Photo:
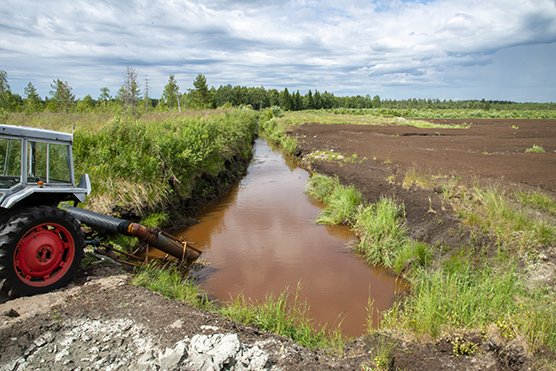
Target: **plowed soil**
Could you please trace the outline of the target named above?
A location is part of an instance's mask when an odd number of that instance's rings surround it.
[[[447,205],[442,203],[437,192],[416,187],[405,189],[400,185],[407,171],[412,169],[434,175],[451,176],[466,184],[492,184],[544,191],[556,198],[556,120],[426,120],[438,124],[472,124],[466,129],[425,129],[408,126],[402,126],[404,119],[393,118],[393,126],[330,125],[308,124],[297,127],[290,133],[299,139],[299,155],[304,158],[313,151],[333,151],[349,158],[356,154],[358,158],[352,163],[341,161],[311,161],[308,166],[315,172],[331,175],[337,175],[343,184],[355,184],[369,202],[376,202],[381,196],[394,196],[405,205],[407,221],[413,237],[433,244],[442,243],[459,245],[467,242],[464,236],[453,233],[453,229],[458,227],[459,221]],[[543,147],[544,153],[524,152],[533,145]]]

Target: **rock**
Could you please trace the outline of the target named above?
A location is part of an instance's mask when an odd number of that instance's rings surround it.
[[[235,363],[235,359],[240,349],[240,343],[237,334],[227,334],[222,337],[214,344],[214,348],[207,353],[213,354],[213,361],[216,366],[220,369],[224,368],[224,365],[232,365]]]
[[[56,362],[61,362],[63,358],[69,356],[70,354],[68,349],[66,348],[63,349],[55,355],[54,360]]]
[[[218,331],[219,329],[218,327],[214,326],[207,325],[203,325],[201,326],[200,327],[202,331],[207,330]]]
[[[12,308],[2,314],[2,316],[6,316],[12,318],[16,318],[20,316],[20,314],[14,309]]]
[[[257,346],[254,346],[246,351],[243,355],[238,361],[248,370],[262,370],[266,368],[269,359],[268,355]]]
[[[145,353],[138,358],[136,365],[132,368],[138,371],[145,371],[156,370],[160,369],[159,365],[154,361],[156,361],[153,355],[153,352],[154,351],[150,350]]]
[[[161,370],[170,370],[174,368],[182,365],[184,360],[187,358],[188,354],[186,346],[184,341],[179,341],[173,349],[167,347],[164,353],[160,358],[160,364]]]

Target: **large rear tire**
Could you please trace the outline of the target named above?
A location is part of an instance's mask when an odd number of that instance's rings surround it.
[[[57,208],[45,206],[40,206],[27,209],[12,217],[0,232],[0,290],[12,297],[25,296],[48,292],[66,285],[70,280],[79,266],[83,255],[84,236],[79,224],[75,218],[64,211]]]

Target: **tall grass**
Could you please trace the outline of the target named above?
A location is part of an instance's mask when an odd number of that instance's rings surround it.
[[[163,204],[169,198],[181,200],[208,189],[212,179],[229,170],[230,163],[241,157],[245,161],[250,157],[251,145],[255,132],[257,116],[255,112],[234,111],[218,115],[191,117],[186,116],[157,121],[152,115],[145,121],[116,117],[101,127],[90,131],[75,131],[74,155],[77,172],[89,173],[93,187],[91,203],[101,210],[102,206],[118,204],[131,205],[139,215],[146,208],[152,209],[157,205]]]
[[[325,325],[317,329],[314,322],[309,315],[309,307],[306,301],[300,301],[300,286],[299,283],[293,297],[288,287],[278,295],[271,293],[267,295],[262,303],[246,299],[243,294],[238,295],[234,300],[226,304],[220,311],[221,315],[241,323],[254,326],[264,331],[289,337],[302,346],[313,348],[342,348],[345,341],[339,328],[334,331],[328,331]]]
[[[545,212],[553,216],[556,215],[556,202],[550,197],[540,192],[536,191],[524,191],[520,190],[515,192],[515,195],[519,202],[527,206],[531,207],[540,211]]]
[[[132,280],[132,284],[149,288],[154,291],[158,292],[167,297],[183,301],[196,308],[209,310],[213,308],[212,304],[208,301],[205,293],[200,290],[199,286],[184,277],[184,273],[180,271],[179,267],[175,266],[163,268],[152,264],[138,270]]]
[[[395,307],[384,316],[383,325],[390,328],[404,328],[412,330],[415,334],[438,336],[442,331],[449,332],[457,329],[474,328],[483,328],[502,319],[514,309],[515,293],[517,289],[517,277],[512,270],[505,270],[501,272],[496,272],[496,279],[492,279],[494,273],[491,268],[485,267],[475,270],[469,263],[454,270],[446,267],[428,271],[418,270],[411,280],[412,286],[412,295],[404,302],[403,309],[399,306]]]
[[[556,240],[556,228],[551,221],[545,218],[534,216],[527,210],[519,207],[516,203],[511,200],[504,190],[494,186],[483,188],[475,186],[473,191],[464,196],[459,197],[458,209],[460,217],[464,218],[467,224],[473,227],[477,227],[496,236],[500,246],[519,253],[523,253],[532,248],[553,244]]]
[[[395,199],[384,198],[375,204],[365,205],[361,193],[352,186],[342,186],[337,177],[331,177],[315,174],[310,179],[307,186],[307,193],[325,203],[325,208],[319,215],[317,222],[325,224],[348,224],[354,229],[359,239],[356,249],[371,265],[382,265],[393,269],[398,273],[414,266],[424,266],[430,262],[432,255],[430,247],[426,244],[415,241],[409,238],[404,223],[404,205],[398,205]]]
[[[354,226],[360,239],[357,250],[363,253],[367,260],[372,264],[381,264],[387,267],[392,267],[397,256],[407,242],[407,238],[405,237],[406,229],[403,223],[403,207],[396,204],[395,200],[384,198],[375,204],[359,208]]]
[[[502,337],[509,340],[521,335],[532,351],[542,344],[556,350],[556,305],[552,299],[538,290],[531,293],[522,286],[512,264],[495,269],[486,265],[475,268],[468,260],[463,263],[449,264],[433,270],[417,270],[411,280],[413,292],[403,302],[399,302],[391,309],[383,314],[382,327],[434,337],[473,329],[486,331],[494,325]]]
[[[259,113],[252,110],[239,109],[229,111],[211,111],[187,112],[182,114],[163,112],[146,114],[139,118],[102,113],[63,114],[46,112],[34,115],[10,115],[10,124],[18,124],[71,132],[75,123],[74,145],[73,145],[76,174],[88,173],[91,178],[93,191],[87,207],[106,213],[116,205],[124,205],[140,216],[147,208],[152,210],[171,199],[178,202],[196,193],[201,194],[210,192],[220,174],[228,172],[235,161],[247,161],[250,156]]]
[[[262,135],[272,142],[276,144],[281,146],[284,152],[291,155],[295,154],[297,147],[297,140],[293,137],[287,136],[287,128],[290,122],[280,122],[273,118],[268,121],[260,123],[259,129]]]

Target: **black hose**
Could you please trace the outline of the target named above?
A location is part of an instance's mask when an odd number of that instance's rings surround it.
[[[121,234],[128,235],[127,231],[131,222],[113,217],[97,213],[65,204],[60,204],[60,207],[76,218],[79,222],[84,223],[90,226],[105,229],[109,231],[116,232]]]
[[[60,203],[60,207],[76,218],[79,222],[84,223],[92,227],[95,227],[137,238],[150,244],[154,247],[166,253],[175,257],[181,261],[185,258],[188,262],[192,262],[199,257],[200,251],[190,248],[186,249],[184,244],[176,240],[169,237],[157,230],[152,230],[139,224],[86,210]]]

